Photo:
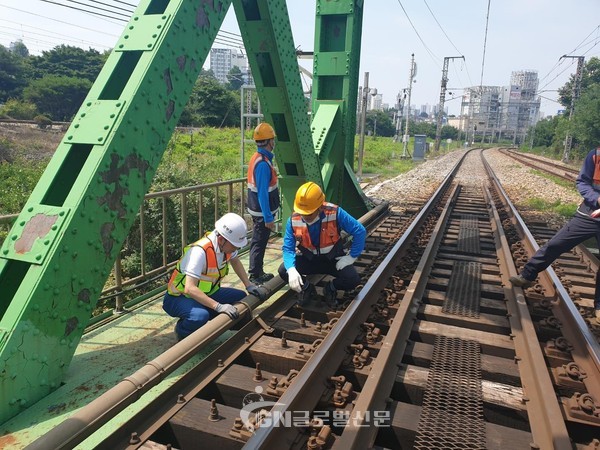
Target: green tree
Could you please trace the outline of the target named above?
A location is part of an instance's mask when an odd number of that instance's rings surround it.
[[[29,86],[25,89],[23,95],[25,100],[35,104],[41,113],[48,116],[53,120],[58,121],[69,121],[77,111],[85,98],[92,84],[89,80],[62,76],[49,75],[44,78],[32,81]]]
[[[11,44],[12,48],[11,51],[15,54],[23,58],[25,58],[29,56],[29,51],[28,49],[21,39],[18,40]]]
[[[228,83],[227,88],[232,91],[239,91],[241,87],[244,83],[244,79],[241,71],[238,66],[233,66],[227,75]]]
[[[549,117],[538,121],[536,125],[530,129],[524,142],[530,143],[533,135],[533,147],[551,147],[553,142],[559,120],[558,116],[553,117]]]
[[[239,94],[229,91],[222,85],[209,73],[203,71],[192,90],[192,93],[180,119],[179,125],[184,126],[193,126],[197,127],[201,126],[222,127],[239,126],[240,122],[240,117]]]
[[[94,49],[84,50],[78,47],[64,45],[60,45],[51,50],[42,52],[42,56],[35,56],[31,57],[32,66],[34,67],[32,77],[38,79],[50,75],[67,77],[84,79],[93,82],[97,77],[106,60],[108,53],[102,54]]]
[[[572,122],[572,127],[573,135],[582,148],[582,151],[587,151],[600,145],[600,82],[588,88],[581,96],[578,100]]]
[[[386,112],[377,110],[368,111],[365,120],[365,129],[372,132],[378,136],[390,137],[395,134],[395,128],[390,117]],[[376,130],[375,127],[375,122],[376,124]]]
[[[600,84],[600,59],[596,57],[591,57],[587,63],[585,63],[582,71],[581,88],[580,92],[582,94],[589,88],[594,85]],[[572,74],[568,82],[558,90],[559,96],[559,102],[568,110],[571,104],[572,92],[574,82],[576,74]]]
[[[26,76],[27,70],[27,63],[25,59],[10,51],[5,47],[0,44],[0,102],[4,102],[10,98],[19,98],[24,88],[27,84]]]
[[[455,127],[448,125],[443,125],[441,131],[441,139],[448,139],[457,140],[459,132],[459,130]]]

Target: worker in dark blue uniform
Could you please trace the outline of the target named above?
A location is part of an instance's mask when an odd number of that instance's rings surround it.
[[[576,186],[583,199],[572,219],[545,244],[535,254],[526,264],[519,275],[511,277],[510,281],[513,285],[525,288],[531,286],[539,273],[547,268],[563,253],[569,251],[574,247],[590,238],[595,237],[600,249],[600,147],[589,152],[584,161],[583,165],[576,181]],[[594,301],[594,313],[596,320],[600,323],[600,271],[596,275],[596,283]]]
[[[250,245],[249,264],[249,276],[252,283],[261,284],[273,278],[273,274],[264,272],[263,267],[266,248],[271,231],[275,229],[275,217],[280,205],[280,198],[278,182],[278,177],[273,165],[275,142],[275,131],[268,123],[261,123],[254,129],[253,138],[257,145],[257,150],[250,160],[247,175],[248,199],[247,210],[253,220],[253,231]]]
[[[326,202],[324,194],[320,187],[311,181],[302,185],[297,191],[294,203],[294,212],[287,223],[283,242],[283,262],[278,271],[280,276],[288,283],[291,289],[299,293],[299,305],[305,304],[314,292],[314,288],[305,276],[309,274],[328,274],[334,277],[324,288],[324,296],[329,306],[337,306],[337,291],[354,289],[360,282],[360,277],[353,264],[364,249],[366,234],[365,227],[339,206]],[[351,248],[347,254],[344,249],[340,231],[344,231],[353,237]]]

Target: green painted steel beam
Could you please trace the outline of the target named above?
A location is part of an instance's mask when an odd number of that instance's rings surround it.
[[[17,414],[59,386],[115,260],[134,220],[172,133],[230,4],[230,0],[142,0],[132,17],[20,215],[0,251],[0,423]]]
[[[362,191],[354,173],[354,148],[361,40],[363,7],[363,2],[356,0],[341,0],[335,1],[317,0],[316,13],[313,79],[312,122],[313,140],[321,168],[327,200],[341,205],[353,216],[358,217],[367,212],[370,206],[368,200]]]
[[[296,191],[299,186],[309,180],[323,186],[319,162],[314,151],[307,106],[309,100],[304,97],[293,38],[286,3],[282,0],[234,0],[233,4],[262,109],[265,121],[273,125],[277,136],[275,152],[277,165],[281,176],[280,185],[283,198],[283,218],[285,223],[291,212]]]

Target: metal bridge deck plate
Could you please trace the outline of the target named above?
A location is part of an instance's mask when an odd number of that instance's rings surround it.
[[[480,253],[480,237],[478,223],[478,219],[475,215],[463,214],[461,217],[459,233],[457,246],[457,250],[462,253],[469,253],[476,254]]]
[[[432,361],[430,369],[415,441],[415,449],[421,450],[430,449],[486,449],[486,430],[483,415],[483,403],[481,373],[480,346],[477,342],[442,336],[437,336],[435,341]],[[460,359],[455,355],[461,355]]]
[[[447,291],[442,310],[444,313],[476,318],[480,317],[480,309],[481,269],[481,263],[476,262],[456,261],[450,278]]]

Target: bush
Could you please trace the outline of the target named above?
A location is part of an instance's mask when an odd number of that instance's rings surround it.
[[[46,116],[44,115],[37,115],[33,120],[35,121],[40,129],[45,129],[52,126],[52,120]]]
[[[13,99],[9,99],[0,110],[0,115],[6,116],[16,120],[32,120],[38,113],[36,106],[32,103],[24,101]]]

